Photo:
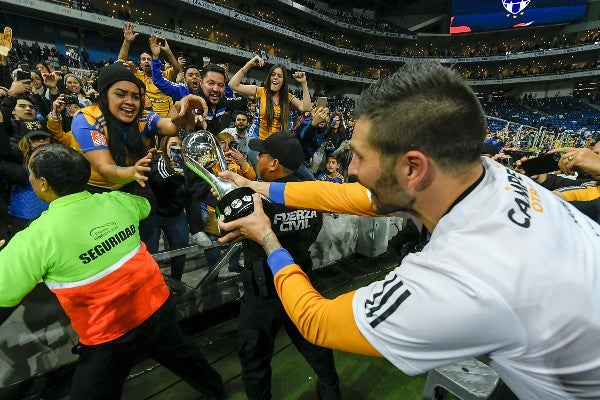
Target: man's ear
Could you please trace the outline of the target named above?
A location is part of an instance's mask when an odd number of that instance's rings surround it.
[[[405,177],[405,183],[409,189],[410,188],[416,191],[421,191],[429,186],[433,178],[430,161],[421,151],[412,150],[405,153],[402,159],[405,165],[404,169]]]
[[[45,192],[49,191],[50,187],[46,178],[42,177],[38,178],[40,181],[41,190],[44,192]]]
[[[270,162],[269,169],[271,171],[275,171],[278,167],[280,164],[279,160],[274,158],[272,158]]]

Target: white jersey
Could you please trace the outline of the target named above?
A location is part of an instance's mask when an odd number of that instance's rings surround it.
[[[383,280],[359,289],[354,297],[353,310],[360,331],[381,354],[404,372],[415,374],[475,356],[489,354],[491,365],[520,399],[600,399],[600,226],[574,208],[528,178],[505,168],[489,159],[484,159],[485,177],[438,222],[429,242],[421,252],[406,256],[400,265]]]

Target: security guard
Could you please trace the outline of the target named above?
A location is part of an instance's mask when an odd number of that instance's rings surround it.
[[[287,315],[275,290],[273,280],[264,250],[257,243],[246,240],[243,246],[245,261],[241,276],[244,288],[238,326],[238,351],[242,366],[242,378],[247,396],[250,400],[271,399],[271,369],[270,364],[274,348],[274,343],[278,330],[283,326],[293,343],[317,374],[317,394],[321,400],[341,399],[338,376],[335,368],[332,351],[312,344],[304,339]],[[280,205],[274,205],[268,213],[272,222],[275,234],[284,247],[289,250],[293,257],[308,275],[313,267],[309,248],[316,239],[322,224],[321,214],[314,211],[289,209]],[[301,144],[290,133],[278,132],[263,140],[256,138],[249,142],[249,148],[259,153],[257,167],[258,174],[263,181],[274,182],[289,182],[298,180],[293,173],[301,164],[304,156]]]

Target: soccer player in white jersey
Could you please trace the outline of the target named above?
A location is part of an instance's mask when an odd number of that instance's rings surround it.
[[[354,155],[348,171],[358,176],[358,183],[336,184],[325,182],[272,183],[252,182],[227,172],[221,175],[289,207],[363,215],[388,214],[405,210],[421,220],[432,236],[422,251],[407,256],[385,278],[331,300],[321,297],[273,234],[259,197],[255,194],[255,212],[248,217],[220,225],[228,234],[221,240],[228,241],[242,235],[261,243],[268,256],[278,292],[288,313],[308,340],[321,346],[384,357],[407,374],[417,374],[464,359],[485,355],[508,387],[521,399],[600,399],[600,226],[530,179],[480,155],[487,124],[478,98],[458,73],[434,63],[408,63],[400,71],[376,82],[364,92],[356,109],[356,124],[351,144]]]

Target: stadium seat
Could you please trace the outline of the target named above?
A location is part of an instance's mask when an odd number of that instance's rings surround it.
[[[500,380],[496,372],[486,364],[476,359],[472,359],[467,360],[452,364],[429,371],[426,380],[422,394],[422,400],[431,400],[435,393],[435,389],[439,387],[444,390],[463,400],[475,400],[488,399],[496,388]]]

